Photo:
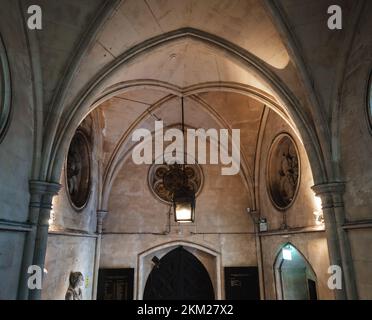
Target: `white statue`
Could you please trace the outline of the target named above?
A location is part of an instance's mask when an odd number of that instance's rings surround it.
[[[65,296],[65,300],[82,300],[82,290],[81,288],[84,282],[84,278],[82,273],[80,272],[71,272],[70,275],[69,280],[70,284]]]

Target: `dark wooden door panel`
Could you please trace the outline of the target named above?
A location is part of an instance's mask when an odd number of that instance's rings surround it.
[[[97,296],[97,300],[133,300],[133,290],[134,272],[134,268],[127,268],[123,269],[100,269],[99,272],[98,285]]]
[[[224,271],[225,273],[225,296],[226,300],[259,300],[260,298],[259,288],[258,267],[225,267]]]
[[[163,257],[156,266],[154,266],[147,280],[144,293],[144,300],[182,300],[186,299],[191,300],[214,300],[214,294],[213,286],[207,271],[199,260],[193,255],[182,247],[178,247]]]

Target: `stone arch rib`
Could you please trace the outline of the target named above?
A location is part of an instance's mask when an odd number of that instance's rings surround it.
[[[131,48],[102,70],[95,77],[77,98],[69,110],[64,111],[67,115],[64,122],[59,124],[58,129],[52,130],[51,135],[53,138],[46,154],[44,154],[44,175],[49,180],[57,181],[59,177],[65,153],[73,133],[79,122],[91,111],[91,107],[94,102],[94,98],[102,92],[105,80],[119,67],[143,53],[181,38],[191,38],[209,44],[239,60],[253,69],[264,81],[270,85],[288,109],[289,114],[298,128],[307,150],[316,183],[327,181],[327,173],[324,161],[324,155],[322,151],[316,131],[310,124],[311,123],[302,110],[298,101],[285,84],[270,69],[264,62],[247,51],[226,40],[211,34],[198,30],[190,28],[184,28],[157,36]]]

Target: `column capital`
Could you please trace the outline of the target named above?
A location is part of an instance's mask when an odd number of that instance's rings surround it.
[[[50,195],[52,196],[57,195],[61,188],[61,184],[57,183],[50,182],[37,180],[30,180],[29,183],[29,189],[31,194],[46,195]]]
[[[314,185],[312,188],[312,189],[315,193],[317,196],[321,196],[325,194],[338,195],[343,194],[345,191],[345,183],[343,182],[329,182],[331,183],[326,183]]]
[[[106,216],[108,212],[109,211],[103,210],[97,210],[97,233],[100,234],[102,233],[103,221],[103,220]]]
[[[331,182],[329,183],[319,184],[312,187],[312,189],[315,193],[315,195],[320,197],[322,201],[322,209],[338,208],[344,206],[343,201],[343,195],[345,191],[345,182]]]
[[[108,213],[108,211],[106,210],[97,210],[97,219],[101,219],[103,220],[106,216]]]
[[[35,180],[29,180],[29,190],[31,198],[29,203],[30,208],[41,209],[51,209],[53,197],[57,195],[61,188],[61,186],[59,183],[55,183],[43,181]],[[39,212],[31,212],[30,217],[29,216],[30,221],[36,223],[39,216]]]

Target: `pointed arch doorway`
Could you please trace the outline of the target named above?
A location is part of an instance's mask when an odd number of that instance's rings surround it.
[[[212,283],[208,273],[203,265],[193,254],[186,250],[181,245],[167,254],[161,260],[154,259],[155,264],[147,280],[143,296],[143,300],[214,300],[215,297]]]
[[[275,282],[277,297],[280,300],[318,300],[317,291],[317,278],[315,272],[310,264],[298,249],[294,247],[290,242],[282,246],[276,258],[274,265]]]

